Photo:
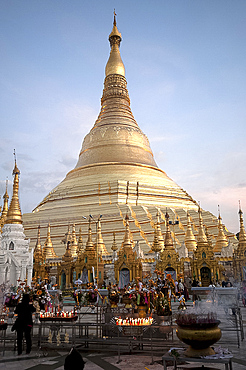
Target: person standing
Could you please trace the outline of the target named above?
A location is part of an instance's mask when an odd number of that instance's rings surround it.
[[[24,294],[21,303],[18,304],[15,310],[15,312],[18,316],[14,325],[14,328],[17,332],[17,343],[18,355],[22,355],[22,346],[23,334],[24,332],[26,343],[26,354],[29,354],[31,351],[32,342],[31,341],[31,331],[33,324],[32,317],[32,313],[36,311],[36,310],[30,300],[29,294]]]

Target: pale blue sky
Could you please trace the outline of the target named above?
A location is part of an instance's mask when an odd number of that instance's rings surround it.
[[[0,144],[0,195],[4,193],[6,176],[12,181],[13,157],[13,148],[16,148],[18,164],[21,171],[20,186],[21,207],[23,212],[30,212],[43,198],[75,166],[84,136],[92,127],[99,112],[104,78],[104,70],[110,51],[108,36],[112,29],[113,9],[116,8],[118,28],[122,34],[121,55],[125,65],[132,110],[140,128],[147,134],[158,166],[198,201],[203,208],[217,214],[217,205],[220,204],[222,219],[230,231],[238,232],[238,199],[246,214],[246,52],[246,1],[208,0],[115,1],[49,0],[0,0],[0,85],[0,121],[1,125]]]

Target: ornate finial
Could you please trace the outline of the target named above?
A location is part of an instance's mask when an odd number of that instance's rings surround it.
[[[157,220],[155,226],[155,232],[157,232],[157,234],[158,242],[160,246],[160,250],[164,249],[164,241],[161,229],[160,220],[160,213],[158,208],[157,212],[156,217],[157,215]]]
[[[240,226],[239,237],[239,245],[241,246],[246,244],[246,234],[244,226],[243,215],[243,211],[241,210],[241,206],[240,204],[239,215]]]
[[[123,245],[125,247],[131,247],[132,249],[131,234],[129,226],[129,218],[128,214],[126,214],[125,219],[125,225],[126,225],[124,238]]]
[[[34,251],[34,259],[36,263],[38,263],[42,261],[43,260],[43,256],[41,244],[40,239],[40,224],[38,227],[38,232],[36,244]]]
[[[97,240],[97,244],[98,252],[99,253],[103,255],[107,255],[108,253],[108,252],[104,243],[101,231],[101,222],[100,220],[102,216],[101,214],[98,218],[97,229],[97,237],[96,235]]]
[[[239,203],[239,214],[241,214],[242,213],[240,200],[238,201]]]
[[[70,224],[68,224],[68,231],[66,232],[64,238],[60,241],[64,244],[65,244],[66,247],[67,243],[67,242],[72,240],[72,236],[70,232]]]
[[[169,215],[166,209],[165,220],[166,218],[166,230],[165,239],[164,241],[165,249],[172,249],[173,247],[173,240],[172,240],[170,228],[169,223]]]
[[[82,235],[82,231],[81,226],[79,230],[78,246],[77,254],[80,255],[82,253],[83,249],[83,242]]]
[[[220,217],[220,205],[218,205],[218,214]]]
[[[114,231],[113,234],[113,243],[111,248],[114,253],[118,248],[117,249],[116,239],[116,235]]]
[[[8,185],[8,177],[6,180],[6,190],[4,195],[3,196],[4,202],[1,215],[0,220],[0,232],[1,230],[1,229],[5,223],[8,211],[8,201],[9,197],[7,189]]]
[[[196,240],[192,230],[190,215],[189,214],[187,210],[187,228],[185,236],[185,245],[189,252],[196,250]]]
[[[92,237],[91,222],[91,214],[88,219],[89,224],[88,227],[88,237],[85,250],[88,251],[95,250],[93,240],[92,242]]]
[[[114,8],[114,20],[113,25],[116,26],[116,17],[117,15]]]
[[[125,68],[121,58],[119,49],[121,40],[122,40],[121,35],[121,34],[118,29],[116,23],[116,14],[114,10],[114,19],[112,32],[110,33],[109,38],[111,49],[110,55],[105,69],[105,73],[106,77],[109,75],[114,74],[118,74],[124,76],[125,76]]]
[[[160,242],[159,238],[157,225],[155,225],[154,238],[154,240],[152,246],[151,251],[156,252],[156,253],[161,251],[162,247],[160,244]]]
[[[72,233],[71,248],[70,246],[71,253],[73,257],[77,257],[77,253],[78,245],[76,235],[75,224],[73,224],[72,229]],[[68,241],[70,241],[69,239]]]
[[[198,211],[199,217],[199,228],[198,232],[197,241],[199,243],[206,243],[206,244],[208,243],[206,235],[205,235],[203,223],[201,207],[200,206],[200,201],[199,203],[199,207]]]
[[[66,249],[64,254],[62,258],[63,261],[66,262],[70,262],[74,259],[73,258],[70,246],[70,241],[67,241]]]
[[[57,256],[54,250],[53,245],[51,239],[51,231],[50,222],[48,225],[47,232],[47,236],[46,240],[44,244],[43,253],[45,259],[50,258],[56,258]]]
[[[224,233],[222,222],[222,219],[219,211],[218,222],[218,234],[216,240],[216,242],[214,248],[214,252],[219,253],[223,250],[221,249],[224,248],[228,246],[228,241],[226,236]]]

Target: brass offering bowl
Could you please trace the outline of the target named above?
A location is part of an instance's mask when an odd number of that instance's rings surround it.
[[[188,349],[185,351],[185,355],[189,357],[199,357],[213,355],[215,354],[214,350],[210,346],[218,341],[221,337],[221,331],[218,326],[220,322],[218,319],[213,322],[193,323],[191,324],[185,323],[180,323],[177,321],[178,328],[176,329],[176,333],[179,339],[184,343],[189,345]]]

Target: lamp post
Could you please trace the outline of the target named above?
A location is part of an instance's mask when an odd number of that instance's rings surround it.
[[[102,215],[99,215],[97,220],[94,219],[92,215],[90,215],[90,218],[95,222],[96,226],[96,278],[97,288],[98,286],[99,275],[98,266],[98,238],[97,233],[98,227],[98,223],[102,217]]]

